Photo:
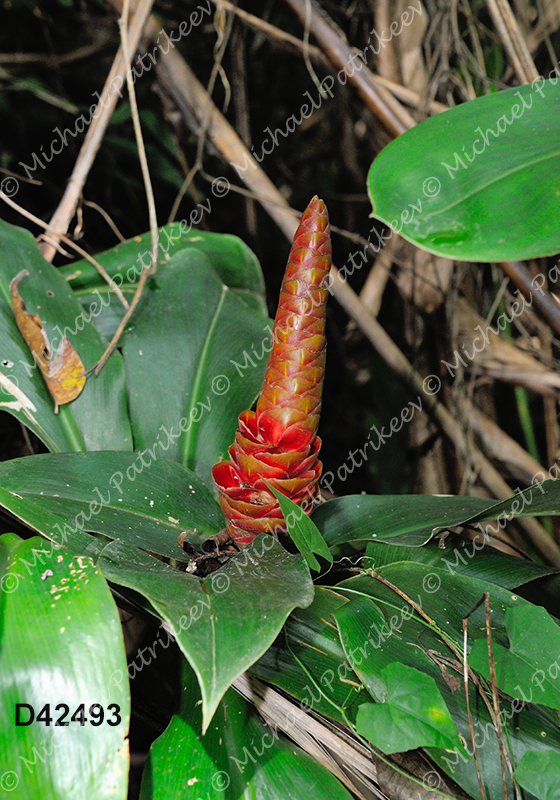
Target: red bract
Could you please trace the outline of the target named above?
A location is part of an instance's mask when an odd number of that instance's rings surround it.
[[[212,470],[230,536],[242,548],[261,532],[285,532],[284,519],[277,500],[267,488],[262,478],[306,510],[311,511],[317,494],[322,465],[318,458],[321,442],[316,435],[319,421],[326,352],[325,327],[325,311],[328,292],[324,282],[331,265],[331,245],[327,210],[322,200],[314,197],[302,217],[294,238],[282,287],[272,335],[272,347],[256,411],[245,410],[240,416],[234,444],[229,449],[230,461],[219,462]]]

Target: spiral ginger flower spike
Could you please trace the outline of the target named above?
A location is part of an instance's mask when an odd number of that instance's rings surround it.
[[[302,217],[294,238],[281,290],[272,336],[272,347],[256,411],[245,410],[240,416],[234,444],[229,449],[230,461],[219,462],[212,470],[229,534],[238,546],[244,547],[262,532],[286,532],[285,523],[277,500],[264,483],[262,478],[310,513],[317,495],[322,465],[318,458],[321,442],[316,435],[319,422],[326,354],[325,315],[328,292],[325,281],[331,266],[331,249],[328,213],[322,200],[314,196]]]

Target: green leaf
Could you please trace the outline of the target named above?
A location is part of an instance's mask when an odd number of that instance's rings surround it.
[[[173,255],[185,250],[189,250],[189,257],[211,266],[231,292],[252,310],[266,317],[267,313],[264,282],[259,263],[253,252],[237,237],[227,234],[219,234],[200,231],[181,231],[185,226],[181,223],[173,223],[160,229],[158,270],[162,270]],[[79,261],[60,269],[101,334],[109,339],[113,336],[124,314],[122,304],[93,266],[88,261]],[[122,292],[130,300],[136,287],[143,265],[149,263],[151,248],[150,234],[146,233],[118,245],[110,250],[96,256],[111,277],[122,283]],[[146,297],[154,290],[148,285],[145,289]]]
[[[493,648],[497,684],[500,689],[513,697],[556,709],[560,709],[560,628],[543,608],[529,605],[516,608],[507,609],[505,617],[505,625],[510,641],[509,650],[495,642]],[[469,665],[480,671],[489,679],[490,675],[487,647],[484,642],[479,640],[474,645],[469,656]]]
[[[530,607],[527,601],[497,586],[457,573],[450,558],[449,570],[427,565],[408,563],[395,563],[380,569],[380,574],[421,607],[434,622],[435,626],[420,618],[402,596],[367,573],[339,584],[334,590],[353,601],[361,597],[370,597],[385,616],[385,625],[371,628],[358,644],[365,649],[365,667],[379,675],[382,669],[397,662],[422,671],[433,678],[447,706],[457,730],[467,744],[468,754],[473,753],[462,683],[462,665],[446,643],[451,638],[458,648],[462,650],[462,619],[480,599],[484,591],[490,592],[493,639],[495,643],[506,643],[505,612],[512,607]],[[560,731],[556,712],[542,707],[528,706],[515,699],[510,701],[501,698],[502,717],[514,761],[518,761],[527,750],[537,750],[546,747],[560,752]],[[498,740],[494,726],[475,688],[470,684],[470,702],[481,773],[488,797],[503,796]],[[447,752],[437,748],[429,748],[429,753],[439,766],[475,798],[481,798],[472,761],[457,747]],[[470,615],[468,629],[469,645],[478,640],[485,641],[485,611],[483,605]],[[354,650],[354,672],[363,667],[357,663],[363,654]]]
[[[560,251],[560,196],[551,177],[560,171],[560,121],[556,112],[560,98],[560,85],[539,79],[531,84],[502,91],[467,102],[423,122],[400,136],[385,148],[373,163],[368,176],[368,187],[374,215],[410,241],[438,255],[462,260],[481,261],[520,260],[554,254]]]
[[[222,568],[203,580],[175,569],[138,550],[129,547],[120,542],[113,542],[103,549],[98,564],[107,579],[140,592],[151,604],[158,615],[168,621],[181,649],[194,669],[200,684],[203,702],[203,728],[207,728],[222,696],[233,680],[261,656],[274,640],[294,606],[308,606],[313,598],[313,585],[304,559],[287,553],[270,535],[261,535]]]
[[[495,503],[480,513],[468,518],[463,522],[474,523],[484,520],[498,520],[498,530],[504,527],[507,521],[519,517],[539,515],[551,515],[560,513],[560,483],[556,480],[552,479],[538,483],[520,492],[516,492],[513,496],[499,503]],[[492,526],[488,526],[490,531],[497,532]]]
[[[125,310],[119,298],[105,282],[104,285],[97,288],[92,292],[86,289],[73,291],[83,308],[84,316],[89,319],[103,337],[108,341],[113,338],[124,316]],[[125,284],[121,291],[130,304],[134,294],[135,285]],[[148,287],[144,292],[150,292]]]
[[[540,800],[560,800],[560,752],[548,750],[546,751],[530,751],[525,753],[514,773],[516,779],[520,786]]]
[[[193,470],[212,488],[211,467],[225,456],[234,438],[239,413],[251,406],[260,388],[268,357],[270,337],[269,319],[250,309],[222,281],[203,254],[188,249],[177,253],[154,279],[154,287],[133,319],[123,343],[130,411],[136,449],[150,448],[159,436],[170,440],[166,456]]]
[[[485,592],[490,593],[490,600],[493,630],[505,644],[506,639],[504,621],[507,608],[530,605],[526,600],[498,586],[455,571],[451,558],[445,568],[410,562],[389,565],[379,570],[380,576],[396,586],[431,618],[442,632],[462,648],[463,640],[463,618],[473,609]],[[378,606],[389,615],[396,612],[388,629],[380,638],[380,644],[385,642],[390,632],[391,637],[398,636],[412,615],[417,618],[410,603],[374,578],[366,574],[342,582],[335,589],[353,600],[356,592],[373,598]],[[468,629],[470,642],[479,639],[486,641],[485,610],[482,604],[470,615]],[[423,626],[429,627],[428,621],[422,621]],[[379,652],[378,648],[374,648],[375,654]]]
[[[415,669],[396,662],[384,668],[380,674],[386,688],[386,698],[382,703],[360,705],[356,724],[358,732],[367,738],[377,747],[387,754],[409,750],[424,746],[432,746],[442,748],[463,747],[448,710],[433,678]]]
[[[210,262],[212,268],[227,286],[255,310],[266,316],[265,287],[261,269],[256,256],[241,239],[233,235],[213,233],[190,229],[183,221],[164,226],[159,231],[159,248],[158,269],[164,266],[173,256],[186,249],[197,252]],[[136,284],[145,265],[149,265],[151,253],[151,234],[147,232],[124,242],[107,251],[96,255],[96,259],[106,270],[111,277],[121,276],[124,290],[127,284]],[[62,267],[58,270],[76,291],[97,289],[107,286],[95,267],[84,259]]]
[[[333,558],[324,539],[314,523],[310,519],[303,509],[286,496],[274,488],[263,478],[264,483],[277,499],[283,514],[290,537],[307,562],[310,568],[319,572],[321,568],[313,553],[319,555],[332,564]]]
[[[473,497],[448,497],[413,495],[407,496],[383,496],[350,495],[329,501],[319,506],[311,517],[329,546],[364,540],[384,540],[399,536],[399,543],[414,546],[422,545],[431,537],[434,530],[461,524],[466,518],[494,506],[496,501]]]
[[[291,612],[284,629],[285,635],[278,638],[262,657],[248,669],[251,674],[282,689],[300,701],[300,707],[306,710],[310,708],[340,722],[356,719],[357,707],[368,699],[368,695],[353,678],[351,668],[346,659],[332,616],[335,611],[349,602],[333,589],[317,586],[313,603],[307,608]]]
[[[91,540],[83,531],[93,531],[166,556],[185,560],[184,552],[178,543],[178,537],[185,530],[189,531],[188,539],[196,544],[219,531],[223,524],[221,511],[206,487],[197,476],[175,463],[160,457],[161,447],[157,452],[154,447],[151,454],[106,452],[39,455],[0,463],[0,505],[28,525],[59,545],[64,544],[75,552],[83,552]]]
[[[24,541],[14,534],[5,534],[0,540],[0,662],[0,797],[21,800],[79,800],[84,797],[123,800],[127,797],[128,757],[127,735],[130,711],[128,681],[124,686],[114,680],[115,673],[126,671],[126,661],[119,617],[108,587],[99,570],[87,557],[72,557],[63,550],[53,551],[44,547],[44,540],[34,538]],[[36,719],[46,704],[50,704],[51,724],[38,722],[17,726],[15,716],[18,702],[33,707]],[[94,727],[89,720],[99,715],[99,708],[90,713],[91,704],[98,704],[104,709],[104,719],[118,722],[115,726],[106,723]],[[83,725],[70,719],[82,703],[87,722]],[[66,704],[69,713],[61,721],[70,725],[54,725],[66,710],[58,704]],[[113,703],[119,707],[120,723],[109,707]],[[29,708],[21,708],[22,722],[29,718]]]
[[[335,612],[347,603],[347,598],[333,589],[318,586],[313,604],[304,610],[293,611],[286,623],[285,628],[286,644],[297,662],[306,674],[307,678],[301,699],[312,708],[344,721],[355,716],[358,701],[368,696],[363,691],[359,681],[354,678],[351,667],[347,661],[334,620]],[[330,712],[322,710],[330,706]]]
[[[385,632],[390,636],[384,615],[376,604],[371,598],[363,596],[351,600],[333,613],[347,661],[374,699],[379,702],[385,702],[387,698],[386,682],[379,676],[372,648],[377,649],[383,644]]]
[[[189,666],[183,668],[183,688],[180,710],[173,717],[168,728],[152,745],[141,788],[140,800],[163,800],[190,796],[213,800],[248,797],[282,800],[286,798],[305,798],[309,800],[350,800],[351,796],[333,776],[317,761],[284,737],[277,729],[264,723],[253,707],[233,690],[229,689],[218,707],[212,724],[204,736],[200,734],[201,720],[198,688]]]
[[[485,544],[483,536],[479,533],[476,541],[458,534],[450,534],[442,541],[431,541],[420,548],[411,548],[403,545],[380,542],[369,542],[365,554],[376,570],[389,564],[407,561],[419,562],[449,569],[452,561],[452,570],[510,589],[516,588],[541,577],[560,574],[559,570],[500,552]]]
[[[62,336],[66,335],[80,357],[86,370],[92,369],[106,349],[106,343],[85,314],[82,307],[58,271],[44,259],[30,233],[0,220],[0,381],[0,408],[14,415],[29,428],[53,451],[102,450],[132,450],[132,439],[126,406],[125,379],[122,358],[118,352],[113,353],[99,376],[88,375],[84,389],[77,399],[61,408],[58,415],[54,415],[54,402],[26,344],[15,323],[9,288],[10,281],[24,268],[31,274],[22,280],[19,290],[29,312],[38,313],[54,351],[58,349]]]

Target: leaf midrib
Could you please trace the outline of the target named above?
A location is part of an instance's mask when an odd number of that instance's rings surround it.
[[[545,163],[546,161],[556,159],[560,157],[560,149],[548,156],[524,163],[507,171],[479,186],[473,191],[464,195],[447,206],[436,211],[423,215],[422,219],[427,220],[438,216],[445,213],[451,209],[480,193],[489,187],[500,183],[516,173],[521,172],[537,164]]]
[[[190,401],[186,410],[185,417],[190,420],[192,411],[198,401],[200,389],[204,375],[204,369],[206,366],[206,357],[209,350],[228,288],[225,284],[223,284],[220,298],[209,326],[208,331],[199,359],[197,366],[190,396]],[[193,456],[194,446],[196,435],[195,431],[199,423],[191,423],[188,429],[182,436],[179,443],[179,462],[184,468],[194,469],[194,465],[189,464]]]

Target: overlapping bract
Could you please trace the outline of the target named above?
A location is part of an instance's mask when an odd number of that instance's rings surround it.
[[[228,449],[231,460],[218,463],[212,471],[231,538],[240,546],[245,546],[261,532],[281,532],[285,530],[283,517],[276,499],[263,482],[263,478],[310,513],[317,494],[322,465],[318,458],[321,442],[316,435],[319,421],[326,352],[325,327],[325,311],[328,292],[324,282],[331,265],[331,245],[327,210],[323,202],[315,196],[304,213],[294,238],[282,287],[272,335],[272,347],[262,388],[255,411],[244,411],[240,416],[234,444]]]

